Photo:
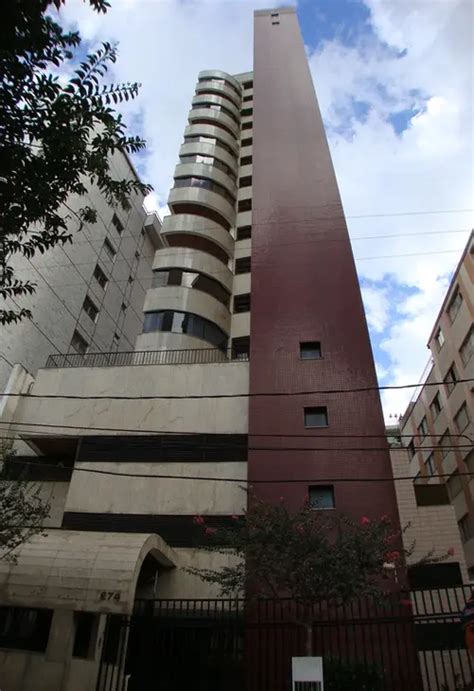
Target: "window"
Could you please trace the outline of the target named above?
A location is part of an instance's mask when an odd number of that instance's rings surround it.
[[[246,176],[239,179],[239,188],[250,187],[252,184],[252,176]]]
[[[245,138],[247,139],[242,139],[241,144],[242,147],[252,146],[253,142],[253,139],[251,138]]]
[[[201,102],[196,103],[192,105],[192,109],[197,110],[204,108],[208,108],[208,109],[223,113],[224,114],[229,117],[233,120],[238,124],[238,118],[234,115],[233,111],[226,107],[222,105],[209,102],[199,101]]]
[[[440,396],[439,392],[437,392],[432,401],[430,405],[430,410],[434,420],[435,419],[436,419],[442,409],[440,401]]]
[[[200,290],[210,295],[226,306],[229,306],[230,294],[217,280],[195,271],[187,271],[179,269],[170,269],[168,270],[157,270],[153,271],[152,287],[154,288],[172,285]]]
[[[330,485],[325,486],[311,486],[308,488],[309,500],[309,505],[311,509],[321,510],[322,509],[331,509],[335,508],[334,486]]]
[[[474,533],[473,532],[472,519],[467,512],[458,522],[458,526],[460,533],[462,542],[465,543],[469,541],[472,537]]]
[[[309,342],[300,342],[300,359],[320,359],[322,356],[321,350],[321,346],[320,342],[314,341]]]
[[[423,417],[417,429],[422,442],[425,439],[428,433],[428,429],[426,417]]]
[[[454,421],[457,429],[460,434],[468,427],[470,420],[468,411],[466,403],[464,402],[454,417]]]
[[[74,612],[74,617],[75,631],[73,649],[73,657],[78,658],[89,659],[93,657],[94,653],[97,629],[97,615],[89,612]]]
[[[250,309],[250,293],[245,293],[247,294],[242,294],[234,296],[234,313],[239,313],[248,312]]]
[[[328,427],[328,420],[327,407],[323,406],[317,407],[304,407],[304,426],[307,428],[311,428]]]
[[[451,441],[449,431],[450,430],[446,430],[445,432],[439,440],[438,445],[440,445],[442,458],[445,458],[449,452],[451,448]]]
[[[450,501],[446,485],[444,484],[418,484],[414,486],[415,497],[417,506],[424,506],[447,505],[451,502]]]
[[[253,124],[251,121],[249,122],[242,123],[241,130],[247,130],[252,129],[253,125]]]
[[[271,13],[271,16],[272,18],[279,17],[279,13]]]
[[[440,327],[438,329],[435,335],[435,340],[439,351],[441,349],[445,341],[443,333]]]
[[[120,236],[123,233],[124,227],[117,215],[117,214],[114,213],[112,219],[112,223]]]
[[[203,188],[220,195],[233,205],[235,203],[235,199],[231,193],[220,184],[206,178],[194,177],[183,177],[181,178],[175,178],[174,183],[174,188],[189,187],[194,187]]]
[[[104,241],[104,245],[103,246],[106,252],[106,253],[112,261],[114,261],[117,253],[114,247],[107,237]]]
[[[252,209],[252,200],[250,199],[243,199],[245,200],[240,200],[238,204],[238,212],[242,212],[249,211]]]
[[[458,470],[457,470],[452,473],[446,484],[449,495],[451,501],[461,492],[462,488],[462,480]]]
[[[253,96],[251,95],[247,95],[242,98],[243,102],[249,102],[253,100]]]
[[[240,257],[235,260],[235,274],[242,274],[249,273],[251,269],[251,259],[250,255],[245,257]]]
[[[218,159],[212,156],[203,155],[199,154],[193,155],[186,155],[180,156],[180,162],[184,164],[193,163],[199,163],[209,165],[219,169],[226,173],[230,177],[235,181],[236,177],[234,173],[229,166],[222,162]]]
[[[240,162],[240,166],[251,165],[253,160],[252,156],[248,155],[250,156],[247,156],[241,157]]]
[[[272,21],[272,25],[278,25],[281,23],[278,21]]]
[[[236,156],[235,151],[225,143],[216,138],[202,135],[193,135],[184,137],[184,143],[195,143],[193,142],[201,143],[208,143],[221,148],[231,155],[235,160]]]
[[[248,360],[250,351],[250,337],[241,337],[232,339],[232,359],[243,360]]]
[[[470,330],[462,344],[460,350],[460,354],[462,362],[466,366],[470,360],[474,352],[474,326],[471,326]]]
[[[0,647],[5,648],[27,650],[41,652],[45,651],[47,646],[52,619],[53,611],[48,609],[33,609],[27,608],[2,606],[0,609]]]
[[[244,90],[247,90],[253,88],[253,82],[251,79],[251,81],[244,82],[242,86]]]
[[[206,341],[217,348],[227,348],[227,336],[216,324],[200,316],[190,313],[166,310],[162,311],[146,312],[143,330],[144,333],[159,331],[165,331],[177,333],[184,333]]]
[[[435,474],[436,470],[433,453],[431,453],[428,457],[424,464],[425,468],[426,475],[431,476]]]
[[[463,300],[462,294],[460,292],[458,287],[456,287],[452,297],[448,305],[447,310],[448,315],[451,323],[453,323],[462,304]]]
[[[84,312],[88,315],[93,322],[95,322],[99,311],[97,307],[88,295],[86,297],[83,304],[83,308]]]
[[[415,456],[416,452],[414,442],[412,439],[407,446],[408,451],[411,459]]]
[[[252,116],[253,114],[253,108],[251,107],[247,107],[241,110],[241,116],[244,117]]]
[[[82,337],[78,331],[75,331],[72,338],[70,346],[73,350],[80,354],[84,354],[87,350],[89,345],[86,340]]]
[[[93,275],[101,287],[104,289],[106,288],[108,281],[107,277],[99,265],[96,265]]]
[[[441,588],[462,585],[463,581],[459,563],[455,562],[431,564],[419,564],[408,567],[408,581],[411,589],[434,588]]]
[[[245,226],[237,228],[237,233],[236,237],[237,241],[243,240],[252,238],[251,237],[251,226]]]
[[[458,377],[456,369],[454,363],[453,363],[449,369],[443,381],[447,390],[448,396],[451,394],[454,389],[459,377]]]

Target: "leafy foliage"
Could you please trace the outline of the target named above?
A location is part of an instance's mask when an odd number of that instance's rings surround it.
[[[44,520],[49,516],[50,510],[49,504],[43,500],[40,494],[41,488],[39,484],[27,481],[23,476],[18,477],[13,467],[14,453],[10,444],[0,440],[0,559],[7,559],[15,561],[14,550],[33,536],[43,532]]]
[[[136,83],[116,84],[101,83],[118,56],[116,46],[106,42],[76,66],[74,59],[81,42],[78,32],[65,32],[52,16],[54,8],[59,9],[65,0],[9,0],[2,9],[0,36],[0,139],[2,167],[0,181],[0,297],[13,299],[35,292],[35,285],[16,276],[8,261],[11,256],[20,253],[30,259],[38,252],[43,253],[56,245],[73,241],[66,221],[73,215],[80,230],[84,223],[96,222],[96,211],[85,204],[76,212],[67,204],[72,194],[82,197],[87,193],[86,183],[96,185],[109,204],[129,208],[129,197],[134,191],[147,194],[152,188],[135,179],[112,179],[108,158],[117,150],[133,153],[140,151],[146,144],[140,137],[127,136],[122,117],[111,107],[136,97],[140,85]],[[12,322],[31,316],[28,309],[0,309],[0,324]],[[107,12],[108,0],[87,0],[96,12]]]

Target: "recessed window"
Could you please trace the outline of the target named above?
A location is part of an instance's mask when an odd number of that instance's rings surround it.
[[[247,139],[242,139],[241,144],[242,147],[252,146],[253,142],[253,139],[251,138],[245,138]]]
[[[454,421],[457,429],[459,433],[462,433],[468,426],[470,422],[469,414],[466,403],[464,402],[454,417]]]
[[[300,359],[319,359],[322,357],[321,346],[320,342],[314,341],[308,342],[300,342]]]
[[[244,117],[252,116],[253,114],[253,108],[251,107],[247,107],[241,110],[241,116]]]
[[[470,330],[468,334],[462,344],[460,350],[460,354],[462,362],[466,366],[470,360],[474,352],[474,326],[471,326]]]
[[[238,203],[238,212],[243,212],[250,211],[252,208],[252,200],[250,199],[243,199],[245,200],[240,200]]]
[[[252,156],[245,156],[240,159],[240,166],[252,165]]]
[[[180,269],[169,269],[167,270],[157,270],[153,271],[152,287],[157,288],[168,286],[182,286],[191,289],[200,290],[212,296],[227,307],[228,307],[230,299],[230,293],[217,281],[204,274],[194,271],[187,271]]]
[[[88,295],[86,297],[83,304],[83,308],[84,312],[88,315],[93,322],[95,322],[99,311],[97,307]]]
[[[5,648],[42,652],[46,650],[52,620],[53,610],[47,609],[34,609],[30,608],[1,606],[0,609],[0,647]]]
[[[435,419],[436,419],[439,414],[440,413],[442,408],[440,400],[440,396],[439,392],[437,392],[432,401],[430,405],[430,410],[434,420]]]
[[[249,102],[253,100],[253,95],[247,95],[242,98],[243,102]]]
[[[417,429],[422,442],[425,439],[428,433],[428,427],[426,417],[423,417]]]
[[[112,219],[112,223],[120,236],[123,233],[124,227],[117,215],[117,214],[114,213]]]
[[[453,363],[449,369],[443,381],[447,390],[448,396],[452,393],[459,378],[454,363]]]
[[[407,446],[408,451],[411,459],[415,456],[416,452],[415,446],[413,440],[411,440]]]
[[[253,81],[251,80],[246,82],[242,84],[244,90],[247,90],[253,88]]]
[[[72,657],[76,658],[91,659],[94,653],[97,631],[97,615],[89,612],[74,612],[74,619],[75,631]]]
[[[331,509],[335,508],[335,504],[334,487],[331,485],[318,485],[308,487],[309,501],[309,505],[311,509],[321,510],[322,509]]]
[[[232,339],[232,359],[241,360],[248,360],[250,351],[250,337],[241,337]]]
[[[241,313],[250,311],[250,292],[245,294],[241,294],[234,297],[234,313]]]
[[[450,435],[447,429],[439,440],[438,444],[441,449],[442,458],[445,458],[451,449],[452,444]]]
[[[250,187],[252,184],[252,176],[246,176],[239,179],[239,188]]]
[[[117,253],[114,247],[107,237],[104,241],[104,245],[103,246],[106,253],[112,261],[114,261]]]
[[[448,305],[447,310],[448,315],[451,323],[453,323],[462,304],[463,298],[461,292],[459,291],[459,287],[456,287],[452,297]]]
[[[272,21],[272,25],[278,25],[281,23],[278,21]]]
[[[253,122],[249,121],[251,122],[246,122],[242,124],[241,129],[242,130],[247,130],[252,129],[253,125]]]
[[[438,329],[435,335],[435,340],[439,351],[441,349],[445,341],[443,333],[440,327]]]
[[[317,407],[304,407],[304,426],[307,428],[319,428],[328,426],[328,420],[327,407],[321,406]]]
[[[251,256],[241,257],[235,260],[235,274],[242,274],[249,273],[251,269]]]
[[[426,475],[431,476],[435,474],[436,470],[433,453],[431,453],[428,457],[424,464],[425,466]]]
[[[462,542],[465,543],[469,541],[473,537],[474,531],[473,533],[473,528],[472,521],[470,516],[467,512],[458,522],[458,525],[461,537]]]
[[[243,240],[252,238],[251,237],[251,226],[245,226],[237,228],[237,233],[236,237],[237,241]]]
[[[192,187],[202,188],[213,192],[221,196],[233,205],[235,202],[234,196],[222,185],[208,178],[198,177],[192,176],[194,177],[183,177],[175,178],[173,188]]]
[[[105,289],[107,285],[108,281],[107,277],[99,265],[96,265],[95,269],[94,270],[94,277],[102,288]]]
[[[455,470],[447,481],[447,487],[449,495],[451,501],[461,492],[462,488],[462,480],[458,470]]]
[[[227,349],[227,336],[216,324],[200,316],[191,313],[166,310],[145,313],[143,332],[146,333],[157,331],[166,331],[187,334],[206,341],[215,347],[221,349]]]
[[[78,331],[74,331],[70,346],[73,350],[80,354],[85,354],[87,350],[89,345],[85,339],[81,335]]]

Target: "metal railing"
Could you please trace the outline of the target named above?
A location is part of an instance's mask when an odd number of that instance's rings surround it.
[[[163,350],[149,351],[124,351],[57,354],[50,355],[44,368],[110,367],[156,365],[203,364],[236,361],[249,361],[248,353],[235,348],[223,350],[215,348],[204,348],[200,349]]]

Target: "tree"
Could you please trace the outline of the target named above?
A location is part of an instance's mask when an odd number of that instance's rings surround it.
[[[407,558],[412,555],[415,547],[414,542],[406,550],[402,545],[402,531],[393,528],[387,516],[373,521],[363,515],[358,523],[344,514],[332,511],[314,510],[307,499],[296,513],[290,511],[283,500],[274,505],[252,497],[245,517],[234,516],[233,528],[217,529],[205,525],[204,517],[198,516],[193,519],[204,531],[204,549],[239,558],[230,565],[215,569],[187,569],[193,574],[205,581],[219,586],[222,596],[233,596],[244,592],[253,597],[288,597],[300,605],[303,615],[299,623],[306,628],[306,653],[310,656],[312,647],[313,607],[316,602],[326,602],[330,606],[341,606],[363,596],[370,596],[376,601],[384,596],[387,589],[387,578],[397,580]],[[417,563],[443,561],[447,555],[435,557],[430,553]]]
[[[67,225],[68,215],[76,220],[80,230],[84,223],[96,223],[97,212],[86,204],[74,211],[68,203],[72,194],[82,198],[87,192],[86,183],[96,185],[109,203],[127,209],[131,192],[148,193],[152,188],[135,179],[112,179],[109,167],[109,156],[118,150],[134,154],[146,145],[142,138],[126,135],[123,119],[111,106],[134,98],[140,89],[138,83],[114,84],[101,83],[117,56],[117,47],[107,42],[79,63],[76,58],[81,41],[79,32],[66,32],[51,16],[66,0],[9,0],[2,9],[0,36],[0,133],[2,165],[0,175],[0,297],[13,300],[14,308],[0,307],[0,325],[31,317],[29,310],[17,304],[15,299],[35,292],[35,284],[18,276],[9,262],[11,256],[19,253],[31,259],[38,251],[42,253],[56,245],[73,241]],[[109,6],[108,0],[87,0],[95,11],[105,13]],[[73,69],[72,78],[63,79]]]
[[[44,521],[50,515],[50,504],[41,498],[41,485],[27,480],[24,474],[18,473],[14,461],[15,454],[10,443],[0,440],[0,559],[8,559],[15,562],[14,550],[35,535],[43,532]]]

